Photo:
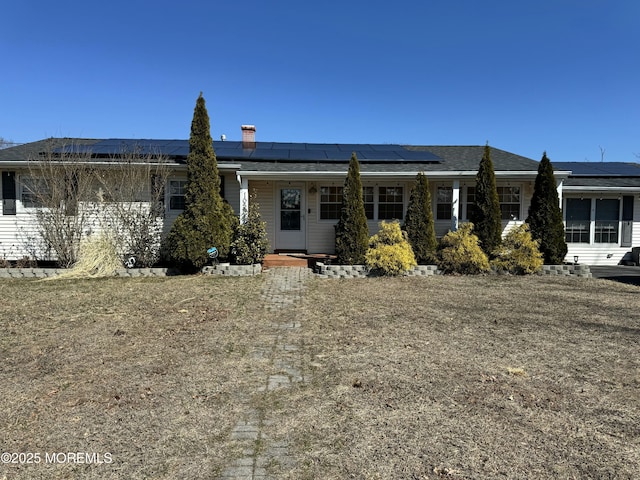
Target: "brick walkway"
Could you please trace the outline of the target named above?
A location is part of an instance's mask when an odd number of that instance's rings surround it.
[[[302,370],[298,356],[298,347],[290,340],[291,333],[302,327],[295,314],[295,305],[302,300],[307,282],[314,276],[310,269],[302,267],[280,267],[270,269],[265,275],[265,283],[261,293],[273,333],[269,337],[272,343],[258,348],[253,353],[256,358],[269,358],[269,371],[263,372],[263,383],[258,392],[266,392],[281,388],[285,388],[295,383],[310,380]],[[282,468],[291,468],[296,465],[288,453],[288,443],[271,439],[263,430],[276,420],[271,418],[268,412],[248,410],[241,421],[236,424],[231,434],[231,439],[239,442],[242,446],[243,456],[237,459],[223,471],[222,480],[268,480],[267,468],[268,464],[278,464]]]

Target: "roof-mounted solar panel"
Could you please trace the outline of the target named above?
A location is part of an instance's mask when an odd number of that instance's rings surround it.
[[[277,160],[289,160],[289,149],[267,149],[261,148],[259,149],[255,149],[251,155],[251,159]]]

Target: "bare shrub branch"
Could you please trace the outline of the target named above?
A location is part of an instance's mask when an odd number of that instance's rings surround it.
[[[136,151],[124,151],[103,161],[95,158],[88,149],[71,145],[55,151],[51,150],[29,162],[30,178],[24,180],[26,207],[33,207],[37,231],[42,243],[42,250],[45,255],[54,257],[62,267],[69,267],[77,262],[79,249],[82,239],[98,231],[104,232],[113,239],[118,255],[134,255],[139,266],[146,267],[158,262],[164,214],[164,189],[169,173],[168,163],[164,156],[151,153],[141,154]]]

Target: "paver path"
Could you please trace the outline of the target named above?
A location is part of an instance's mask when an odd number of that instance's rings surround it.
[[[266,319],[274,332],[269,336],[271,343],[257,348],[252,354],[258,358],[268,358],[269,370],[261,373],[264,379],[258,392],[266,392],[280,388],[285,388],[297,382],[309,380],[301,366],[298,356],[298,347],[289,338],[291,333],[302,327],[301,322],[296,318],[295,305],[302,300],[307,281],[314,276],[310,269],[301,267],[275,267],[265,273],[265,283],[261,292],[264,302]],[[264,428],[274,422],[267,412],[260,412],[249,409],[232,430],[231,438],[241,443],[243,450],[243,456],[237,459],[222,472],[221,480],[268,480],[267,466],[272,463],[276,463],[285,468],[293,467],[294,463],[288,452],[288,443],[274,440],[265,435]]]

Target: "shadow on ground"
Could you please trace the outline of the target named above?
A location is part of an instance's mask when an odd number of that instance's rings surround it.
[[[604,279],[637,286],[640,286],[640,267],[636,266],[591,266],[590,270],[594,278]]]

